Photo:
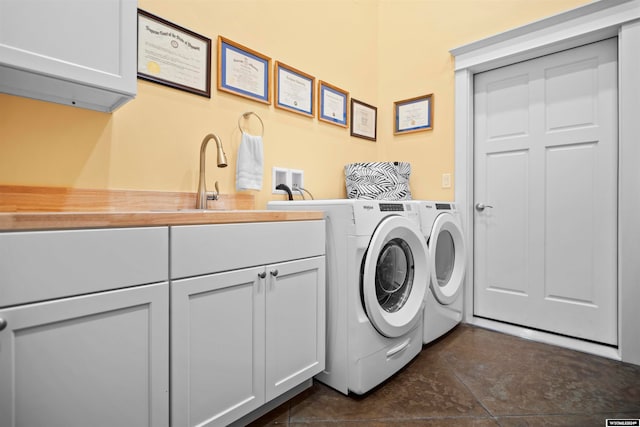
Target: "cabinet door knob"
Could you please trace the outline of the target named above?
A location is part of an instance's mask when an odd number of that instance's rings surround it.
[[[266,272],[263,271],[263,272],[258,273],[258,277],[262,279],[264,279],[266,276]]]
[[[7,322],[4,318],[0,318],[0,331],[4,330],[6,328],[7,324]]]
[[[270,274],[274,277],[276,277],[279,273],[277,269],[275,269],[271,271]]]

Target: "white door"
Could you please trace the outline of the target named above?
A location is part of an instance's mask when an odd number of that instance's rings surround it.
[[[613,345],[617,342],[617,38],[588,45],[475,75],[475,158],[474,315]]]

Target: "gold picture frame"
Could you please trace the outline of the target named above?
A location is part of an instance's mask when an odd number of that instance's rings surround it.
[[[218,52],[217,85],[218,90],[230,93],[267,104],[271,104],[271,58],[222,36],[218,36]]]
[[[433,130],[434,98],[433,94],[429,94],[394,102],[394,135]]]

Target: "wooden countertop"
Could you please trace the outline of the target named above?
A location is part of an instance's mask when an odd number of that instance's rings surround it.
[[[0,231],[37,230],[129,227],[210,224],[286,221],[317,220],[323,219],[323,213],[314,211],[231,210],[189,210],[128,211],[90,212],[28,212],[0,213]]]
[[[318,212],[255,210],[254,196],[247,194],[221,194],[218,200],[209,202],[210,210],[195,210],[196,194],[180,192],[68,188],[0,185],[0,231],[70,229],[184,225],[313,220],[323,219],[323,214]]]

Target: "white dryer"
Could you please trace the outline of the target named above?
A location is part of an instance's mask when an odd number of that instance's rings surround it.
[[[463,304],[463,283],[466,267],[466,246],[459,215],[453,203],[432,201],[411,201],[418,209],[422,231],[428,246],[428,262],[430,270],[430,278],[428,284],[428,290],[425,297],[423,343],[428,343],[440,337],[457,325],[462,320]]]
[[[425,261],[428,249],[420,228],[416,209],[410,203],[344,199],[269,202],[268,210],[315,210],[325,212],[327,243],[327,334],[326,369],[315,378],[343,393],[363,394],[380,384],[404,366],[420,352],[422,347],[424,301],[430,271]]]

